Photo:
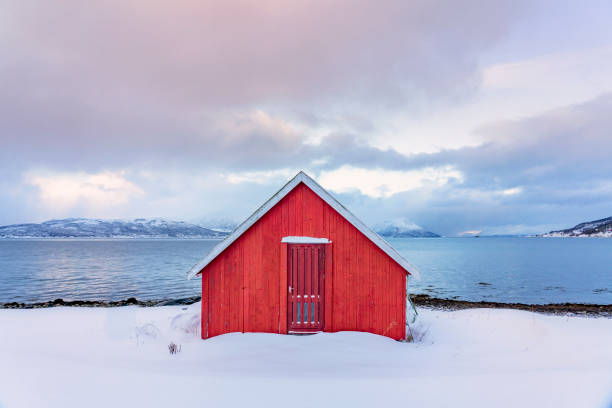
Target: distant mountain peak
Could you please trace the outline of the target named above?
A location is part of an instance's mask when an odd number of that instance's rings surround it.
[[[554,231],[540,235],[543,237],[601,237],[612,238],[612,217],[609,217],[601,219],[578,224],[572,228]]]
[[[425,230],[418,225],[410,221],[403,219],[396,219],[392,220],[388,220],[374,226],[374,230],[380,235],[384,237],[399,238],[405,238],[426,237],[426,238],[441,237],[438,234]]]

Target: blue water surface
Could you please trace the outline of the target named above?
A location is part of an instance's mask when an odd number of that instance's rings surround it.
[[[482,300],[541,304],[570,302],[579,303],[612,304],[612,239],[600,238],[527,238],[484,237],[476,238],[389,239],[390,243],[407,259],[421,270],[421,280],[409,280],[409,290],[413,293],[425,293],[435,297],[478,301]]]
[[[132,296],[143,300],[177,298],[200,295],[200,279],[186,280],[186,272],[213,248],[220,241],[214,240],[171,239],[95,239],[85,240],[59,239],[29,240],[0,240],[0,302],[37,302],[62,298],[66,300],[121,300]]]
[[[479,301],[483,300],[528,303],[548,303],[571,302],[612,304],[612,239],[522,238],[404,238],[388,240],[403,256],[421,269],[421,280],[409,280],[409,290],[413,293],[425,293],[437,297]],[[200,294],[200,279],[186,280],[186,272],[219,242],[214,240],[157,239],[73,240],[51,240],[0,240],[0,302],[37,302],[62,298],[66,300],[118,300],[134,297],[145,300],[188,297]]]

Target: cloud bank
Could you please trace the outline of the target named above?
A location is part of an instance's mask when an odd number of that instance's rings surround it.
[[[530,10],[529,2],[429,1],[228,2],[179,0],[173,3],[137,0],[80,2],[69,0],[54,3],[5,0],[0,21],[0,144],[0,224],[64,216],[164,216],[186,220],[212,214],[239,219],[246,216],[299,169],[307,170],[371,224],[395,218],[407,219],[432,231],[450,235],[469,230],[495,232],[532,232],[608,215],[612,192],[610,94],[513,119],[481,117],[475,144],[450,143],[464,136],[450,130],[445,144],[424,153],[410,145],[422,145],[426,135],[394,126],[389,117],[429,118],[434,123],[438,113],[481,98],[484,91],[501,97],[534,82],[533,72],[544,73],[543,64],[517,64],[502,62],[484,70],[486,55],[503,43]],[[610,53],[586,53],[590,65]],[[570,63],[563,59],[564,77],[572,74]]]
[[[478,53],[495,43],[520,13],[516,2],[502,2],[402,1],[367,2],[363,1],[293,2],[265,1],[195,2],[180,0],[171,4],[139,0],[82,2],[67,0],[58,3],[10,1],[3,2],[5,17],[0,35],[0,86],[0,114],[3,119],[3,148],[0,158],[15,165],[31,164],[92,170],[129,163],[165,160],[198,162],[203,160],[227,167],[273,167],[275,156],[295,153],[310,135],[287,130],[286,119],[313,124],[325,117],[357,116],[365,109],[374,112],[393,108],[437,104],[465,97],[479,84]],[[253,158],[245,164],[248,153]]]

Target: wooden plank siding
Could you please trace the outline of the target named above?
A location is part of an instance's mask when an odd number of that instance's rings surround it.
[[[325,331],[341,331],[350,330],[371,332],[397,339],[404,339],[404,331],[406,271],[302,182],[297,186],[202,270],[202,337],[206,338],[230,332],[262,332],[287,333],[287,278],[286,273],[287,245],[280,242],[284,236],[305,236],[328,238],[331,242],[326,249],[325,294]]]

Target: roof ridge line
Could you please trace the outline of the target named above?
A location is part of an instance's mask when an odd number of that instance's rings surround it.
[[[380,236],[362,222],[334,197],[305,172],[301,169],[295,176],[286,183],[273,195],[259,207],[231,233],[188,271],[187,276],[190,279],[197,275],[211,262],[235,241],[279,202],[290,192],[302,182],[350,223],[397,263],[412,276],[418,279],[419,275],[418,269],[404,258]]]

